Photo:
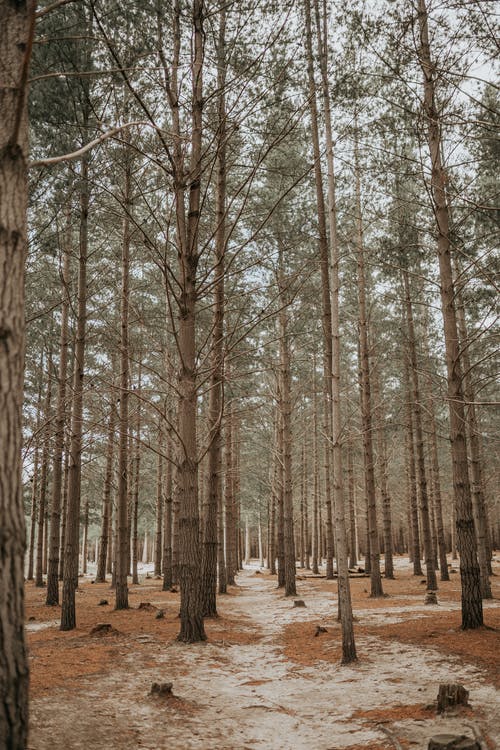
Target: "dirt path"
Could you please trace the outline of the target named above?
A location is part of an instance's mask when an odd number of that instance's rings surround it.
[[[153,635],[123,636],[114,639],[115,657],[104,674],[83,676],[76,685],[61,686],[32,699],[30,750],[130,750],[140,748],[147,750],[243,750],[253,748],[272,750],[339,750],[363,746],[370,750],[395,747],[393,740],[397,735],[406,748],[426,748],[425,739],[437,732],[456,731],[471,735],[473,724],[494,741],[500,742],[498,693],[479,669],[429,648],[424,649],[363,636],[357,642],[370,657],[349,668],[324,660],[308,666],[285,657],[282,632],[291,623],[307,623],[312,639],[316,623],[326,625],[331,632],[337,628],[331,594],[314,590],[310,581],[299,581],[299,597],[306,601],[306,608],[296,608],[276,590],[276,582],[250,568],[238,577],[240,595],[220,598],[219,611],[241,621],[246,634],[245,643],[210,642],[188,646],[170,641],[166,643]],[[482,707],[482,713],[443,719],[424,707],[435,699],[439,682],[461,681],[471,692],[471,703]],[[148,695],[153,681],[173,681],[174,697],[165,699]],[[413,710],[394,712],[395,719],[379,723],[369,712],[401,705]],[[387,605],[385,617],[396,619],[405,607]],[[378,614],[367,609],[366,620]]]

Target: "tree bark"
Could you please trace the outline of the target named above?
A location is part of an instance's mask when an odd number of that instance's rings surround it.
[[[24,270],[27,241],[26,211],[27,199],[28,119],[26,101],[27,74],[33,39],[36,6],[34,2],[4,2],[0,2],[0,113],[0,288],[2,292],[0,299],[0,544],[1,553],[0,582],[0,740],[8,750],[24,750],[27,744],[28,724],[28,667],[23,625],[24,617],[24,568],[25,536],[21,462],[24,347]]]
[[[47,377],[46,394],[44,406],[44,419],[41,466],[40,477],[40,490],[38,504],[37,541],[35,576],[35,584],[38,588],[44,586],[43,567],[44,537],[46,533],[47,499],[50,438],[52,387],[52,348],[50,348],[47,359]]]
[[[365,486],[368,514],[368,529],[370,548],[370,555],[371,597],[383,597],[382,580],[381,576],[375,486],[374,461],[373,450],[372,427],[371,381],[369,359],[368,328],[366,292],[365,258],[361,206],[361,190],[358,148],[357,119],[355,125],[355,177],[357,268],[359,316],[359,342],[362,428],[364,452]]]
[[[402,272],[403,278],[408,338],[408,348],[410,364],[410,380],[412,384],[412,393],[411,406],[414,418],[419,487],[420,509],[424,545],[427,586],[427,591],[437,591],[437,580],[434,565],[428,495],[425,467],[425,456],[423,432],[421,398],[418,369],[413,313],[408,271],[405,267]]]
[[[446,358],[449,416],[457,533],[460,558],[460,571],[462,594],[462,629],[473,629],[483,625],[483,615],[481,591],[481,580],[474,529],[472,500],[468,473],[466,427],[458,329],[455,306],[455,290],[452,275],[449,210],[445,187],[446,178],[441,158],[441,119],[437,109],[435,92],[436,68],[432,61],[429,40],[427,7],[425,0],[418,0],[418,23],[420,35],[418,58],[423,74],[424,98],[424,110],[427,126],[427,138],[432,170],[430,189],[437,232],[437,252],[439,264]]]
[[[101,583],[106,581],[106,566],[108,555],[111,556],[111,550],[109,544],[109,534],[111,523],[112,510],[111,503],[111,493],[113,474],[114,446],[115,436],[115,417],[116,413],[114,388],[112,387],[110,397],[110,409],[108,421],[108,428],[106,452],[106,461],[103,490],[102,518],[99,548],[99,554],[97,564],[96,579],[96,583]]]
[[[88,154],[84,154],[81,161],[80,188],[80,229],[76,327],[73,380],[73,394],[68,481],[68,492],[66,520],[63,585],[62,594],[61,631],[73,630],[76,625],[75,593],[78,583],[79,535],[81,478],[81,466],[83,419],[83,388],[85,364],[87,288],[88,220],[89,203]]]
[[[60,339],[60,350],[58,376],[58,386],[55,429],[55,441],[53,458],[52,487],[49,560],[48,568],[46,601],[46,605],[59,605],[59,556],[61,529],[61,510],[63,486],[63,463],[65,436],[66,412],[66,391],[68,371],[69,323],[69,250],[71,246],[70,235],[70,218],[68,213],[66,235],[62,249],[62,266],[61,270],[62,296]]]

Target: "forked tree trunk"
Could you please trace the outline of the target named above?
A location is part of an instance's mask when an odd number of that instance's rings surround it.
[[[47,581],[46,605],[59,605],[59,556],[61,529],[61,509],[63,489],[63,463],[65,436],[66,412],[66,395],[69,336],[69,252],[71,247],[70,232],[70,217],[68,212],[66,235],[63,240],[61,277],[62,287],[62,296],[59,363],[58,376],[58,388],[55,427],[55,439],[53,459],[52,484],[52,492],[49,557]]]
[[[0,6],[0,167],[0,297],[0,501],[1,557],[0,580],[0,741],[7,750],[24,750],[27,745],[28,723],[28,667],[24,636],[24,566],[25,538],[21,458],[24,344],[24,271],[27,237],[26,217],[27,205],[28,117],[25,97],[29,62],[33,40],[36,4],[32,2],[3,2]]]
[[[483,625],[483,615],[481,591],[481,581],[474,527],[472,499],[468,473],[466,429],[459,336],[455,307],[455,292],[451,262],[450,224],[446,190],[446,179],[441,157],[441,119],[436,104],[435,86],[436,78],[436,65],[432,62],[429,40],[427,7],[425,0],[418,0],[418,22],[420,37],[418,56],[423,75],[424,95],[424,110],[427,126],[427,138],[432,168],[430,188],[437,231],[437,252],[439,263],[441,297],[446,356],[449,416],[457,532],[460,557],[460,570],[462,593],[462,629],[476,628]]]

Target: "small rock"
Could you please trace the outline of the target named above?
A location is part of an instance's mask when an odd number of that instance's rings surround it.
[[[104,599],[102,599],[98,602],[98,606],[105,606],[109,604],[108,600]]]
[[[163,609],[159,609],[156,614],[155,617],[155,619],[164,619],[165,613]]]
[[[306,605],[304,601],[302,600],[294,600],[294,607],[306,607]]]
[[[36,620],[35,616],[30,616],[29,619],[29,621],[34,621]]]
[[[424,579],[420,581],[420,584],[425,584],[428,582],[426,581],[428,580]]]
[[[320,633],[324,633],[328,632],[326,628],[321,626],[317,626],[314,635],[316,638]]]
[[[455,574],[457,573],[457,570],[453,568],[448,572]]]
[[[169,682],[162,683],[158,683],[154,682],[156,683],[152,683],[150,693],[152,695],[158,695],[162,696],[167,695],[171,695],[172,693],[173,683]]]

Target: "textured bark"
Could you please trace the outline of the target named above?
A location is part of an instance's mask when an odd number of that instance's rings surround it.
[[[129,350],[130,256],[131,169],[131,165],[126,142],[125,147],[125,167],[123,197],[124,215],[123,220],[121,258],[122,280],[120,314],[120,391],[119,414],[118,463],[117,520],[116,537],[117,535],[115,595],[115,610],[128,609],[128,587],[127,578],[130,563],[129,544],[128,496],[129,482],[129,395],[130,377]]]
[[[156,494],[155,525],[154,560],[154,573],[155,577],[160,577],[162,569],[162,553],[163,531],[164,495],[164,460],[162,454],[164,450],[164,440],[163,417],[160,417],[160,421],[158,433],[158,443],[160,452],[157,456],[157,471]]]
[[[173,544],[172,540],[173,522],[173,449],[172,428],[171,426],[172,414],[167,410],[166,441],[165,448],[167,457],[165,471],[165,486],[164,490],[165,498],[164,516],[163,539],[163,560],[162,564],[163,584],[163,590],[169,590],[173,584]]]
[[[379,366],[375,365],[373,369],[373,390],[375,406],[374,411],[376,423],[377,458],[379,485],[381,499],[383,523],[384,557],[384,578],[394,579],[393,554],[392,527],[391,502],[388,485],[388,459],[384,409],[381,394]],[[374,362],[376,358],[373,352],[372,357]]]
[[[325,504],[326,516],[326,578],[333,578],[333,546],[331,467],[333,462],[332,445],[333,447],[331,415],[332,387],[332,318],[329,271],[329,251],[327,237],[326,211],[321,166],[321,151],[319,138],[318,113],[314,67],[310,0],[304,0],[305,12],[307,68],[309,95],[309,104],[311,123],[311,137],[313,150],[318,228],[318,243],[321,277],[322,322],[323,336],[323,391],[325,403],[323,431],[325,436],[324,457]]]
[[[357,137],[356,133],[355,150],[355,174],[357,267],[359,318],[359,341],[362,427],[364,455],[365,487],[367,501],[368,519],[368,529],[370,548],[370,555],[371,597],[379,597],[383,595],[382,581],[380,569],[380,558],[377,519],[372,429],[371,377],[369,359],[368,328],[366,292],[366,282],[365,259],[361,206],[361,189]]]
[[[65,547],[66,537],[67,515],[68,488],[69,484],[69,470],[70,448],[70,431],[68,428],[65,435],[64,459],[63,482],[63,486],[62,509],[61,514],[62,518],[61,529],[61,535],[59,553],[59,580],[63,582],[64,576],[64,569]],[[71,410],[68,419],[71,420]]]
[[[52,350],[50,350],[47,359],[47,378],[46,393],[44,405],[44,420],[40,480],[40,488],[38,506],[37,537],[37,541],[35,575],[35,584],[38,588],[44,586],[43,569],[44,538],[46,534],[47,500],[49,459],[50,443],[51,411],[52,389]]]
[[[39,452],[40,448],[39,441],[40,422],[41,421],[42,384],[40,380],[38,391],[37,404],[37,415],[34,433],[35,437],[35,442],[33,464],[30,523],[30,532],[28,554],[28,565],[27,580],[31,582],[34,578],[34,559],[36,535],[36,525],[38,502],[39,474]],[[42,354],[38,371],[42,372],[43,360],[43,352]]]
[[[290,359],[290,344],[288,330],[287,308],[289,301],[287,293],[288,286],[285,279],[283,254],[285,249],[279,241],[278,270],[278,284],[280,301],[279,324],[279,333],[281,397],[280,401],[282,436],[283,482],[282,490],[283,502],[283,539],[285,586],[285,596],[296,596],[296,572],[293,516],[292,477],[292,405]]]
[[[482,597],[486,599],[492,598],[491,584],[489,578],[489,562],[490,558],[488,540],[487,518],[484,499],[482,462],[480,440],[480,434],[475,405],[475,394],[472,379],[467,325],[462,290],[458,288],[456,314],[461,347],[461,353],[464,376],[463,384],[465,400],[467,404],[466,413],[466,420],[468,444],[470,453],[470,473],[472,496],[472,503],[477,545],[478,560],[480,571]],[[459,269],[456,261],[456,271],[458,276]]]
[[[460,558],[460,572],[462,592],[462,629],[473,629],[483,625],[483,617],[480,571],[477,556],[477,548],[474,530],[473,511],[467,461],[466,426],[458,329],[455,306],[455,291],[451,264],[450,219],[445,187],[446,179],[441,157],[441,123],[435,96],[436,67],[432,61],[429,40],[427,7],[424,0],[418,0],[418,23],[420,38],[418,58],[423,74],[424,96],[424,110],[427,126],[427,139],[432,167],[430,188],[437,233],[437,252],[439,264],[441,297],[446,356],[449,416],[457,533]]]
[[[73,630],[76,626],[75,593],[78,583],[79,529],[81,478],[81,465],[83,418],[83,388],[85,361],[87,290],[88,217],[89,201],[88,155],[84,154],[81,163],[80,188],[80,223],[77,306],[73,382],[73,394],[71,428],[65,539],[63,587],[62,592],[61,631]]]
[[[312,521],[311,561],[311,566],[313,574],[319,574],[318,560],[319,552],[319,491],[319,477],[318,444],[317,434],[318,428],[318,414],[316,374],[316,362],[314,357],[313,362],[313,478],[313,498]]]
[[[406,459],[406,467],[408,494],[408,502],[410,514],[411,528],[411,559],[413,563],[413,575],[423,576],[420,558],[420,536],[418,510],[416,482],[416,466],[414,444],[414,438],[413,415],[410,370],[407,354],[405,353],[403,358],[404,362],[404,373],[406,397],[405,401],[406,411],[405,437]]]
[[[231,401],[227,405],[224,425],[225,449],[225,484],[224,489],[225,511],[226,547],[226,577],[228,585],[234,585],[237,562],[236,545],[236,524],[234,516],[234,498],[233,453],[233,417],[232,413],[233,409]]]
[[[358,551],[356,521],[356,492],[354,470],[354,447],[350,439],[347,447],[348,455],[348,464],[347,468],[348,480],[349,510],[350,527],[349,530],[349,568],[355,568],[358,563]]]
[[[332,451],[333,487],[333,506],[335,521],[335,547],[338,581],[338,602],[342,633],[342,663],[347,664],[357,659],[354,636],[352,606],[348,570],[348,553],[343,486],[342,441],[342,429],[340,393],[340,333],[339,300],[340,287],[339,264],[340,253],[337,232],[337,221],[333,142],[328,74],[328,60],[327,13],[326,0],[323,4],[323,23],[321,23],[318,0],[315,1],[315,10],[321,75],[323,87],[323,98],[328,171],[328,220],[330,239],[331,284],[330,305],[331,327],[331,376],[330,387],[331,409],[331,439],[328,443]],[[328,539],[334,535],[331,527],[331,513],[327,505],[327,578],[330,552],[328,548]]]
[[[24,596],[23,592],[25,539],[21,465],[24,344],[24,271],[27,237],[26,217],[27,203],[27,188],[26,169],[28,150],[27,110],[25,97],[28,67],[33,38],[35,3],[13,2],[3,0],[0,4],[0,170],[0,487],[0,744],[8,750],[24,750],[27,744],[28,722],[28,668],[24,637]]]
[[[226,15],[225,7],[221,6],[219,13],[219,24],[217,44],[217,83],[218,95],[216,176],[215,199],[215,243],[213,321],[209,407],[209,416],[208,423],[210,444],[208,454],[208,488],[205,507],[204,522],[202,571],[203,581],[204,611],[207,616],[216,616],[217,567],[219,570],[219,588],[225,589],[224,575],[225,577],[221,528],[222,512],[222,441],[221,428],[223,408],[224,320],[224,285],[226,234],[226,119],[225,93],[226,73],[225,37]]]
[[[70,239],[70,219],[68,214],[66,233],[62,250],[62,266],[61,270],[62,296],[58,378],[57,402],[56,411],[52,477],[52,490],[49,557],[47,581],[46,605],[59,605],[59,558],[61,527],[61,510],[63,487],[63,464],[66,416],[66,392],[68,369],[69,323],[69,252],[71,244]]]
[[[111,493],[113,473],[116,411],[113,388],[111,398],[110,411],[108,421],[108,427],[106,451],[106,461],[103,490],[102,514],[98,561],[97,560],[96,582],[99,583],[106,581],[106,574],[107,570],[106,566],[108,555],[111,556],[111,551],[109,543],[112,510],[111,501]]]
[[[204,57],[203,0],[192,0],[192,17],[191,78],[192,85],[191,108],[190,162],[186,180],[185,172],[183,135],[179,119],[178,83],[177,79],[181,41],[180,36],[181,3],[176,0],[174,7],[174,60],[171,79],[170,96],[174,142],[173,152],[175,205],[177,228],[177,249],[180,287],[178,291],[178,323],[177,338],[180,362],[178,373],[178,409],[179,451],[177,480],[179,497],[179,538],[178,569],[180,592],[180,630],[178,640],[189,643],[206,639],[203,621],[203,601],[201,585],[201,557],[199,527],[197,431],[196,311],[196,275],[198,263],[198,238],[201,190],[202,159],[203,61]],[[188,210],[184,203],[188,192]]]
[[[435,570],[432,543],[429,503],[425,465],[425,458],[422,409],[418,366],[411,294],[410,290],[409,275],[407,269],[403,269],[403,279],[405,299],[406,319],[408,338],[408,352],[410,364],[410,378],[412,385],[411,407],[413,410],[419,487],[420,509],[424,547],[427,584],[427,590],[437,591],[437,580]]]
[[[277,528],[276,539],[277,541],[278,587],[281,588],[285,586],[285,557],[284,526],[284,467],[283,444],[283,412],[281,406],[282,395],[281,394],[282,389],[281,378],[278,372],[277,377],[278,384],[277,387],[277,416],[276,423],[277,427],[275,452],[276,454],[276,522]]]

